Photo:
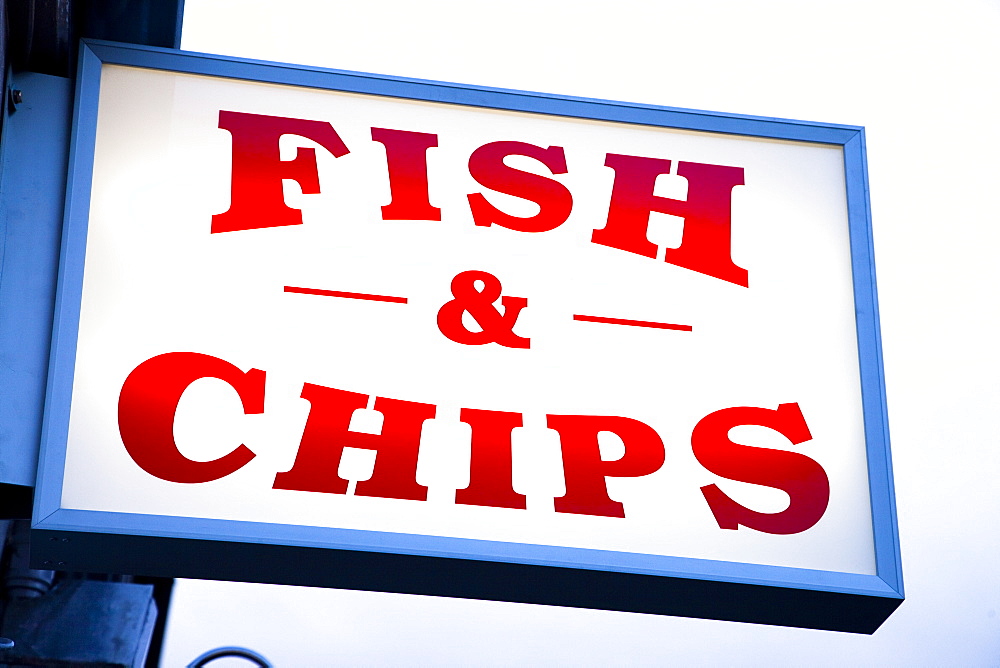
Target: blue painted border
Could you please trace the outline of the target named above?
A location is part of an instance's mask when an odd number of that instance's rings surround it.
[[[23,91],[23,102],[11,113],[4,104],[0,176],[0,433],[0,517],[28,518],[31,511],[31,490],[36,476],[42,419],[41,407],[45,399],[60,242],[62,232],[73,97],[73,82],[62,77],[21,71],[8,83]]]
[[[768,586],[902,600],[903,592],[888,433],[872,243],[864,128],[595,100],[296,66],[89,40],[81,45],[59,282],[33,526],[38,532],[199,539],[228,543],[264,544],[423,556]],[[854,280],[862,391],[877,574],[873,576],[630,553],[377,532],[72,510],[61,508],[62,483],[82,285],[101,72],[104,63],[221,77],[560,116],[843,146]]]

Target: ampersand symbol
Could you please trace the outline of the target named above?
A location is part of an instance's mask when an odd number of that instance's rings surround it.
[[[520,312],[527,304],[527,298],[504,296],[500,299],[505,311],[501,314],[494,303],[501,295],[501,283],[496,277],[485,271],[469,270],[456,275],[451,282],[451,292],[455,298],[442,306],[437,315],[437,323],[442,333],[452,341],[468,345],[481,345],[494,342],[506,347],[517,348],[530,348],[530,339],[518,336],[512,331]],[[482,331],[471,331],[463,325],[462,316],[467,311],[480,327]],[[476,288],[476,280],[483,283],[482,291]]]

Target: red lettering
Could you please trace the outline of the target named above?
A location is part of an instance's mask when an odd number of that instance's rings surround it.
[[[563,459],[566,494],[555,499],[555,510],[559,512],[625,518],[623,503],[612,500],[607,494],[606,477],[641,477],[659,470],[665,459],[665,450],[661,439],[651,427],[637,420],[613,416],[547,415],[547,426],[559,432]],[[625,454],[619,460],[605,461],[601,459],[598,434],[603,431],[612,432],[621,438],[625,446]]]
[[[462,408],[460,419],[472,427],[470,482],[467,488],[457,490],[455,500],[458,504],[526,509],[526,497],[514,491],[512,485],[511,433],[514,428],[522,426],[522,415],[517,413]]]
[[[386,151],[391,197],[391,204],[381,207],[383,220],[410,220],[441,221],[441,210],[431,205],[429,201],[426,153],[429,148],[438,146],[437,135],[425,133],[377,128],[371,128],[372,139],[383,144]]]
[[[177,483],[198,483],[216,480],[237,471],[254,458],[255,454],[242,444],[221,458],[206,462],[191,460],[179,452],[173,436],[173,424],[179,400],[187,387],[196,380],[203,378],[218,378],[233,387],[239,395],[245,414],[263,413],[265,372],[255,368],[245,373],[230,363],[208,355],[186,352],[173,352],[159,355],[143,362],[130,373],[121,389],[118,407],[119,430],[125,449],[140,468],[158,478]]]
[[[647,235],[650,213],[654,211],[684,218],[684,225],[681,246],[665,250],[665,262],[746,287],[748,283],[748,272],[734,263],[731,257],[731,210],[732,188],[744,184],[744,170],[740,168],[685,162],[678,163],[678,174],[688,180],[688,196],[686,202],[653,195],[656,180],[659,175],[669,173],[671,160],[612,154],[607,154],[605,165],[616,171],[606,226],[593,232],[592,242],[648,257],[656,258],[657,246],[648,240]]]
[[[337,158],[350,152],[332,126],[325,122],[244,113],[222,110],[219,115],[219,127],[231,133],[233,154],[232,164],[231,204],[227,211],[212,217],[211,233],[216,233],[302,224],[301,211],[287,206],[284,201],[282,179],[296,180],[304,194],[315,194],[320,192],[315,150],[311,148],[298,147],[296,158],[287,162],[280,159],[279,140],[282,135],[295,135],[315,141]]]
[[[787,509],[773,513],[757,512],[736,502],[713,483],[700,488],[720,528],[734,530],[742,526],[770,534],[796,534],[812,527],[825,515],[831,490],[826,472],[818,462],[800,453],[738,444],[729,438],[730,429],[749,424],[775,430],[796,445],[813,439],[798,403],[785,403],[776,408],[734,407],[713,412],[698,422],[691,435],[692,452],[705,469],[726,479],[778,489],[790,497]],[[292,469],[276,474],[273,489],[346,494],[350,483],[337,473],[346,447],[376,451],[375,466],[370,479],[357,482],[356,495],[426,501],[428,488],[415,481],[423,422],[437,413],[434,405],[377,397],[373,408],[384,416],[380,435],[349,431],[353,413],[368,406],[368,395],[305,383],[300,396],[310,402],[310,410]],[[215,481],[242,469],[256,455],[243,444],[213,461],[194,461],[180,452],[172,434],[179,400],[190,385],[201,378],[218,378],[231,386],[239,395],[245,415],[264,412],[265,372],[256,368],[245,372],[224,360],[199,353],[173,352],[150,358],[135,368],[124,381],[118,403],[119,430],[125,449],[140,468],[160,479],[184,484]],[[625,518],[624,505],[608,496],[607,477],[642,477],[660,470],[665,460],[665,448],[658,434],[645,423],[622,416],[547,415],[547,426],[559,432],[566,494],[553,500],[556,512]],[[469,486],[456,491],[455,503],[502,508],[526,509],[526,497],[512,489],[512,430],[522,425],[521,413],[462,408],[459,418],[473,428]],[[624,445],[624,454],[616,460],[602,459],[599,438],[601,431],[617,435]]]
[[[479,226],[499,225],[508,229],[525,232],[544,232],[554,229],[566,221],[572,209],[573,201],[569,190],[561,183],[553,179],[515,169],[504,164],[504,158],[511,155],[523,155],[543,163],[554,175],[568,172],[563,148],[554,146],[545,149],[531,144],[513,141],[502,141],[487,144],[474,151],[469,160],[469,171],[473,178],[486,188],[531,201],[539,205],[539,213],[531,217],[517,217],[502,212],[489,203],[481,193],[469,194],[468,198],[475,224]]]
[[[697,459],[709,471],[725,478],[780,489],[790,496],[789,508],[779,513],[761,513],[748,509],[734,501],[713,484],[701,489],[721,529],[737,529],[740,525],[771,534],[792,534],[804,531],[815,525],[824,514],[829,500],[829,481],[824,469],[814,460],[798,453],[736,444],[729,439],[729,430],[738,425],[759,425],[778,431],[795,445],[812,439],[811,434],[797,403],[780,404],[777,410],[747,407],[726,408],[708,415],[697,424],[692,434],[692,448]]]
[[[367,449],[377,451],[374,471],[370,479],[358,482],[355,495],[400,499],[427,500],[427,487],[416,483],[416,467],[423,421],[434,417],[436,410],[434,405],[378,397],[373,408],[383,414],[383,426],[380,435],[353,432],[348,430],[354,410],[366,407],[368,399],[366,395],[306,383],[300,395],[312,405],[292,470],[276,474],[273,488],[280,489],[346,494],[348,482],[337,474],[344,447]]]

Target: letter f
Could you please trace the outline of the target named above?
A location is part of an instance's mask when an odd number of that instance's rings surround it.
[[[230,132],[232,136],[232,183],[230,208],[226,212],[212,216],[211,232],[215,233],[302,224],[302,212],[287,206],[284,201],[282,179],[291,179],[300,184],[303,194],[315,194],[320,192],[315,149],[299,147],[295,159],[286,162],[280,159],[279,140],[282,135],[291,134],[315,141],[337,158],[350,152],[332,126],[325,122],[244,113],[222,110],[219,114],[219,127]]]

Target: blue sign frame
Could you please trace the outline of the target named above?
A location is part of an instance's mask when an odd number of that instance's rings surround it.
[[[32,530],[32,563],[38,568],[266,582],[524,602],[697,617],[865,633],[873,633],[904,599],[890,456],[872,242],[864,128],[697,111],[354,73],[88,40],[81,45],[55,317]],[[63,509],[61,495],[81,300],[101,74],[103,64],[111,64],[521,112],[832,145],[843,147],[876,570],[875,576],[673,557],[379,532]]]

